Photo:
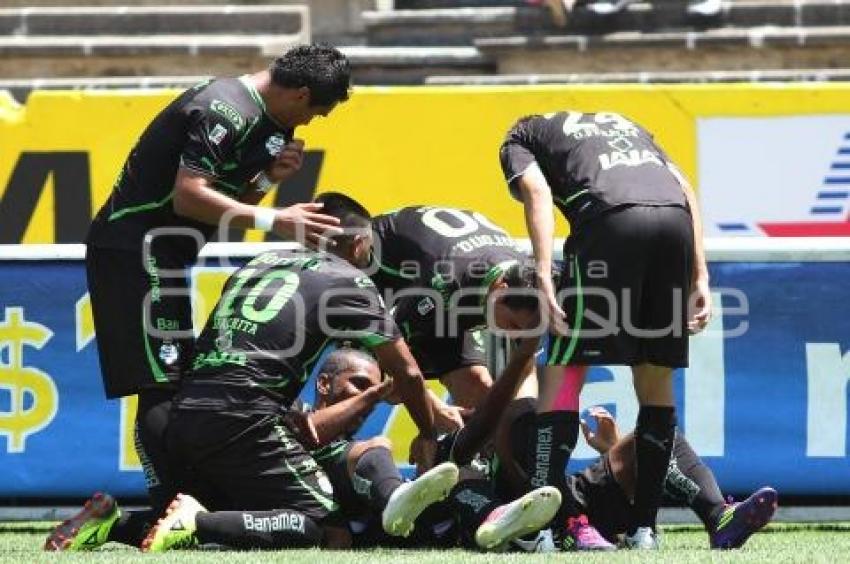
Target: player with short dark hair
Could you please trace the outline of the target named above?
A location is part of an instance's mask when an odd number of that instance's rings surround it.
[[[500,547],[527,532],[537,530],[551,519],[560,503],[560,493],[554,488],[543,488],[488,506],[479,523],[464,519],[450,526],[458,517],[458,499],[474,503],[465,493],[452,490],[452,499],[431,508],[416,525],[415,535],[409,537],[415,519],[425,507],[449,494],[447,486],[450,482],[435,472],[451,461],[445,456],[443,463],[411,482],[404,483],[393,461],[390,440],[381,436],[361,441],[352,441],[345,435],[353,431],[371,407],[369,393],[381,387],[379,374],[374,360],[360,352],[341,348],[330,356],[318,375],[316,385],[317,397],[315,409],[299,403],[297,409],[310,423],[298,426],[312,431],[325,446],[313,452],[314,457],[329,475],[338,502],[351,527],[355,547],[392,546],[401,547],[454,546],[459,538],[467,540],[467,546],[488,550]],[[486,399],[483,408],[497,407],[525,376],[534,347],[517,352]],[[478,472],[469,466],[460,469],[465,481]],[[464,437],[464,446],[483,437]],[[457,483],[457,473],[452,476],[451,484]]]
[[[641,405],[636,430],[638,485],[626,547],[656,548],[654,529],[665,474],[673,443],[675,420],[672,386],[673,368],[688,366],[688,330],[699,331],[708,323],[711,303],[700,219],[693,191],[666,154],[645,129],[616,113],[563,112],[522,117],[509,131],[500,151],[502,168],[512,195],[522,202],[537,265],[538,282],[549,314],[550,334],[540,364],[541,387],[532,439],[539,448],[528,455],[529,478],[534,485],[545,483],[564,488],[564,469],[579,434],[578,399],[587,365],[624,364],[632,367],[636,394]],[[552,279],[553,201],[572,227],[564,247],[564,269],[557,295]],[[567,537],[579,549],[612,548],[590,526],[574,528]],[[578,509],[565,504],[563,518],[578,524]],[[688,304],[695,306],[689,317]]]
[[[185,374],[173,405],[166,438],[173,467],[180,470],[180,487],[216,509],[250,508],[255,511],[293,510],[332,531],[332,516],[337,507],[326,475],[296,436],[296,431],[283,418],[283,414],[296,398],[313,369],[331,352],[334,341],[353,340],[370,349],[394,380],[394,388],[407,407],[426,446],[419,451],[424,467],[431,467],[435,448],[432,412],[422,376],[373,284],[363,273],[332,255],[277,251],[260,254],[229,278],[221,297],[198,341],[191,371]],[[148,536],[145,548],[157,551],[183,539],[171,540],[172,526],[185,507],[193,505],[184,498],[171,506],[167,515]]]
[[[343,244],[337,252],[368,273],[387,299],[397,304],[395,318],[426,377],[438,378],[448,388],[455,403],[466,408],[475,407],[492,384],[492,379],[486,366],[483,336],[480,331],[487,323],[486,314],[489,307],[494,325],[503,330],[532,329],[538,320],[539,303],[524,255],[505,231],[478,212],[436,206],[413,206],[372,218],[372,232],[358,229],[350,246]],[[335,192],[320,194],[315,201],[324,204],[326,212],[339,218],[358,217],[363,221],[369,218],[368,211],[350,197]]]
[[[388,537],[409,537],[414,527],[414,522],[427,507],[446,497],[458,478],[457,467],[451,463],[443,463],[425,472],[412,482],[404,481],[393,459],[390,440],[382,436],[361,440],[353,440],[353,435],[379,399],[385,398],[390,390],[389,381],[381,382],[381,375],[376,361],[364,352],[344,347],[335,351],[327,358],[316,379],[316,401],[314,407],[297,400],[289,415],[301,421],[302,436],[314,434],[319,446],[311,453],[328,475],[342,516],[349,525],[356,547],[387,543]],[[428,536],[417,530],[417,538]]]
[[[110,197],[97,214],[87,236],[86,267],[102,375],[108,399],[137,394],[136,443],[153,507],[161,510],[173,495],[162,442],[169,404],[179,377],[191,358],[194,340],[187,269],[194,263],[201,248],[218,227],[257,228],[313,245],[335,229],[336,219],[320,213],[320,205],[304,203],[281,209],[267,208],[256,205],[269,190],[290,177],[302,166],[303,143],[293,137],[296,127],[331,112],[337,104],[347,100],[350,77],[349,61],[337,50],[329,46],[309,45],[290,49],[269,68],[252,75],[207,80],[183,92],[152,120],[128,155]],[[56,546],[60,550],[74,545],[75,528],[72,522]],[[129,541],[138,528],[115,540]],[[113,532],[119,536],[124,527],[116,527]]]

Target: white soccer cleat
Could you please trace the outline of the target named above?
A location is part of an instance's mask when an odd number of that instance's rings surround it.
[[[646,550],[659,550],[659,543],[656,533],[649,527],[638,527],[633,535],[626,535],[624,539],[624,546],[629,549]]]
[[[414,522],[427,507],[446,498],[453,487],[457,484],[459,477],[458,467],[454,463],[445,462],[429,470],[413,481],[402,484],[393,492],[382,514],[382,523],[384,531],[389,535],[406,537],[413,531]]]
[[[539,531],[536,536],[532,539],[515,538],[510,541],[510,545],[523,552],[534,553],[550,553],[559,552],[555,544],[553,534],[551,529],[547,528]]]
[[[168,507],[164,516],[159,519],[142,542],[141,552],[161,552],[178,549],[190,548],[199,544],[195,535],[196,527],[196,515],[207,510],[192,496],[185,494],[178,494]]]
[[[487,517],[484,522],[476,531],[475,540],[479,547],[485,550],[493,550],[515,539],[543,528],[554,518],[561,504],[561,494],[556,488],[549,486],[543,486],[528,493],[513,502],[495,508]]]

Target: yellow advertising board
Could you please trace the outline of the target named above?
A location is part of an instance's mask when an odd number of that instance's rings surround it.
[[[561,85],[526,87],[363,87],[329,116],[297,131],[297,136],[304,138],[313,156],[299,183],[298,199],[325,190],[343,190],[361,201],[374,213],[412,204],[438,204],[477,209],[518,236],[525,233],[521,209],[510,197],[501,176],[496,150],[509,126],[521,115],[568,109],[583,111],[617,111],[646,126],[692,180],[697,174],[696,119],[713,116],[769,116],[850,113],[850,83],[800,84],[694,85]],[[17,105],[10,97],[0,95],[0,243],[80,242],[91,217],[107,197],[124,158],[149,120],[179,92],[173,90],[151,91],[116,90],[84,92],[40,91],[32,93],[25,106]],[[287,193],[268,198],[269,203],[286,201]],[[260,241],[261,233],[248,233],[246,240]]]

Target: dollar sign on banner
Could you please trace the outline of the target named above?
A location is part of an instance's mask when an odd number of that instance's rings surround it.
[[[0,411],[0,435],[7,436],[7,453],[24,453],[26,438],[47,426],[56,414],[58,394],[53,380],[46,374],[32,367],[24,366],[24,349],[26,345],[40,350],[53,335],[52,331],[41,324],[25,321],[23,307],[5,307],[5,318],[0,324],[0,391],[6,391],[10,394],[9,411]]]

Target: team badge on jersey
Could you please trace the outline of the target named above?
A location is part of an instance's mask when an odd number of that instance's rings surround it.
[[[245,125],[245,120],[233,106],[226,102],[217,99],[211,101],[210,108],[211,110],[221,115],[231,122],[237,130],[241,130]]]
[[[218,145],[222,142],[225,137],[227,133],[227,129],[220,124],[216,124],[212,131],[209,132],[208,138],[213,144]]]
[[[168,342],[164,342],[161,346],[159,352],[159,359],[167,366],[173,365],[179,360],[180,354],[180,348],[178,344]]]
[[[283,147],[285,144],[285,140],[282,135],[278,134],[274,134],[267,139],[266,144],[266,148],[271,156],[277,156],[281,152]]]
[[[433,299],[429,297],[425,297],[417,303],[417,310],[419,314],[424,316],[434,309],[436,305]]]

